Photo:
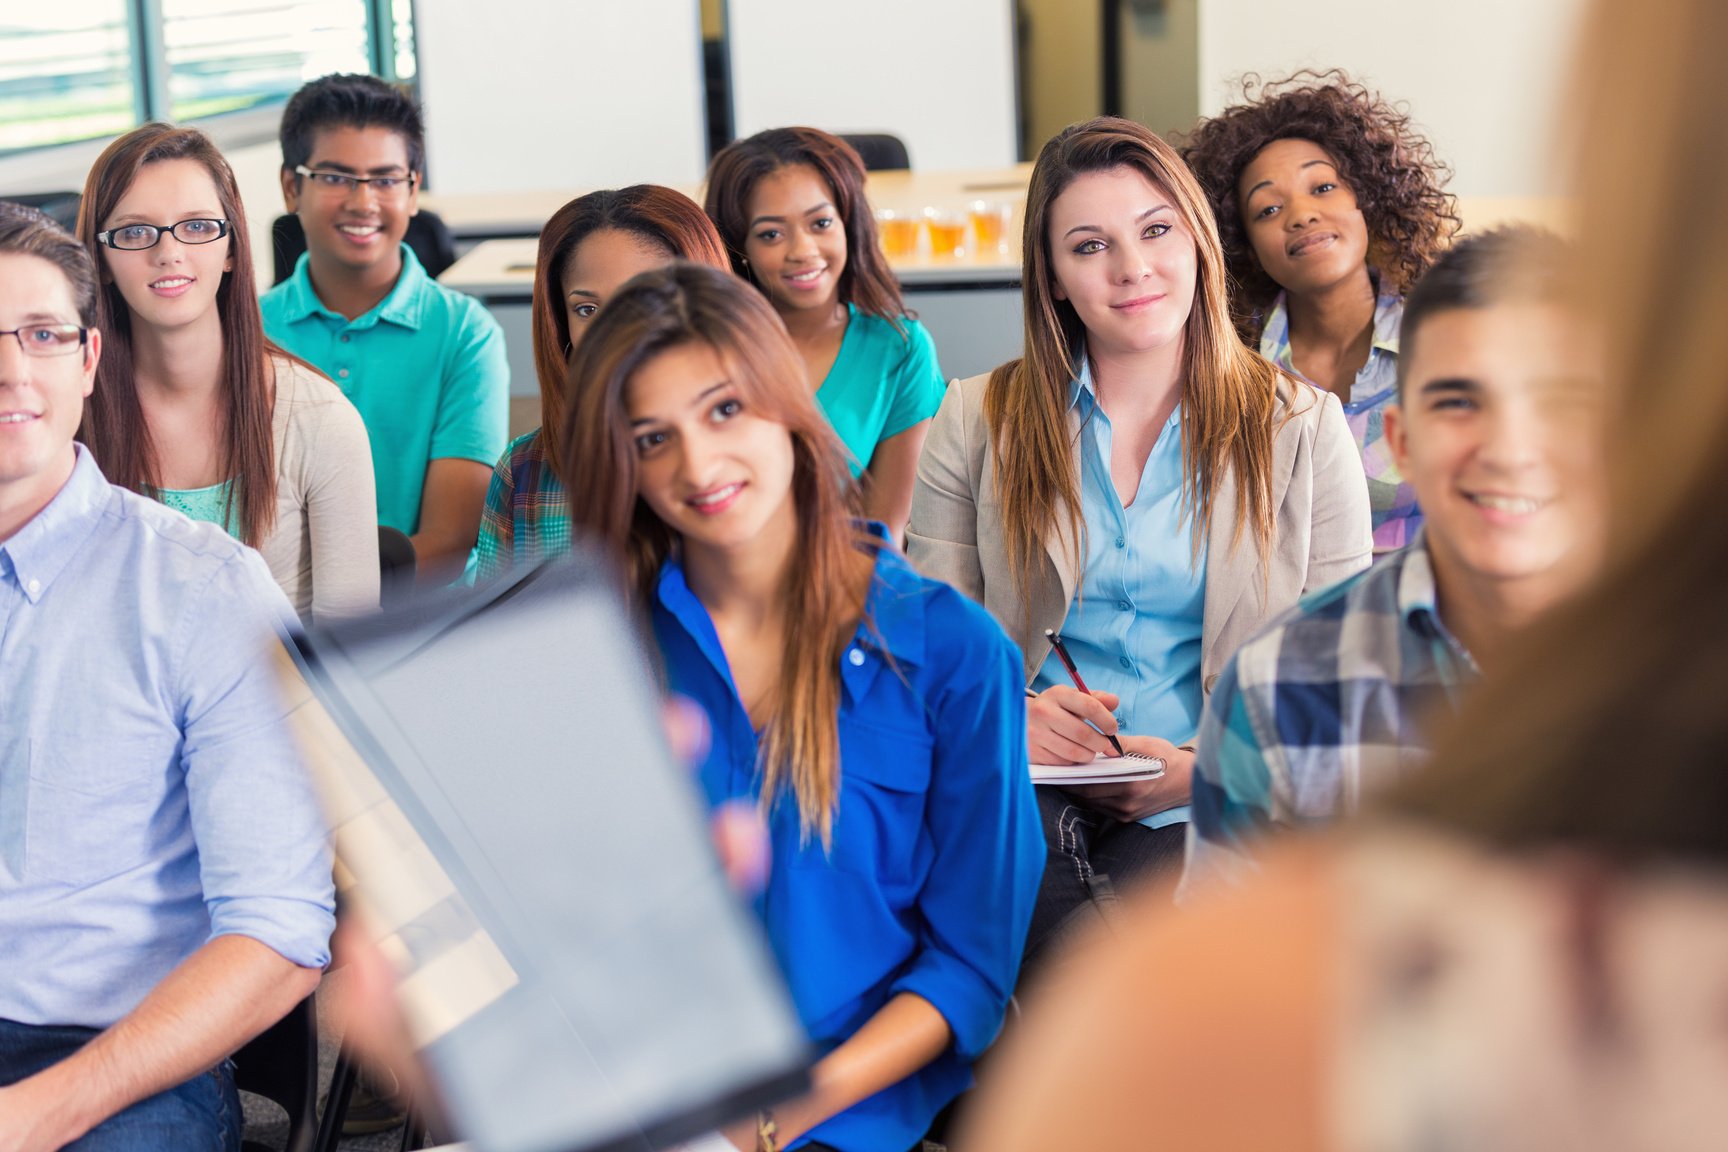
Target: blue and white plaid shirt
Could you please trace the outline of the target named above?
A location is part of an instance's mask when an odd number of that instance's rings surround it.
[[[1306,596],[1296,607],[1245,643],[1223,670],[1206,705],[1200,728],[1183,896],[1220,879],[1231,880],[1249,867],[1247,843],[1269,826],[1323,822],[1355,810],[1364,795],[1420,766],[1428,757],[1427,725],[1436,712],[1450,712],[1455,690],[1477,677],[1475,662],[1439,618],[1432,565],[1420,531],[1408,547],[1386,555],[1363,573]]]

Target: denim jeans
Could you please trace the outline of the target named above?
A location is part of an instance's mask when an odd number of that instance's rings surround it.
[[[241,1144],[242,1115],[231,1064],[224,1064],[123,1110],[66,1147],[67,1152],[237,1152]],[[67,1058],[95,1037],[99,1030],[81,1027],[28,1025],[0,1019],[0,1084],[12,1084]]]
[[[1060,958],[1067,945],[1101,925],[1111,926],[1117,914],[1119,898],[1133,889],[1178,877],[1183,863],[1186,823],[1152,829],[1138,823],[1125,823],[1089,808],[1054,786],[1035,787],[1047,844],[1047,861],[1025,949],[1022,978]]]

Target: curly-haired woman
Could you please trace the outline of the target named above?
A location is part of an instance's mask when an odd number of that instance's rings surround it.
[[[1186,140],[1182,155],[1207,191],[1219,226],[1233,287],[1232,311],[1244,338],[1280,366],[1339,396],[1362,455],[1369,485],[1376,552],[1402,547],[1421,523],[1413,492],[1401,479],[1382,440],[1382,409],[1394,402],[1398,335],[1403,296],[1442,251],[1458,225],[1452,198],[1441,190],[1450,173],[1400,109],[1338,71],[1304,71],[1278,82],[1243,81],[1245,101],[1198,125]]]

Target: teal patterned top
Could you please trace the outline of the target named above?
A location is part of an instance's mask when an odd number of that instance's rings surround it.
[[[162,489],[156,493],[160,502],[194,520],[211,523],[219,526],[236,539],[241,539],[240,512],[238,504],[232,497],[233,481],[229,480],[212,486],[186,490]]]

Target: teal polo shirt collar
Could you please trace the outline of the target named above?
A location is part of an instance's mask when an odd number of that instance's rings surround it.
[[[351,321],[326,307],[316,293],[310,278],[309,253],[301,255],[290,278],[284,284],[283,318],[292,323],[316,316],[343,323],[353,330],[366,330],[386,321],[416,332],[422,326],[427,290],[431,281],[412,250],[404,243],[400,248],[402,257],[402,270],[390,293],[369,311]]]

